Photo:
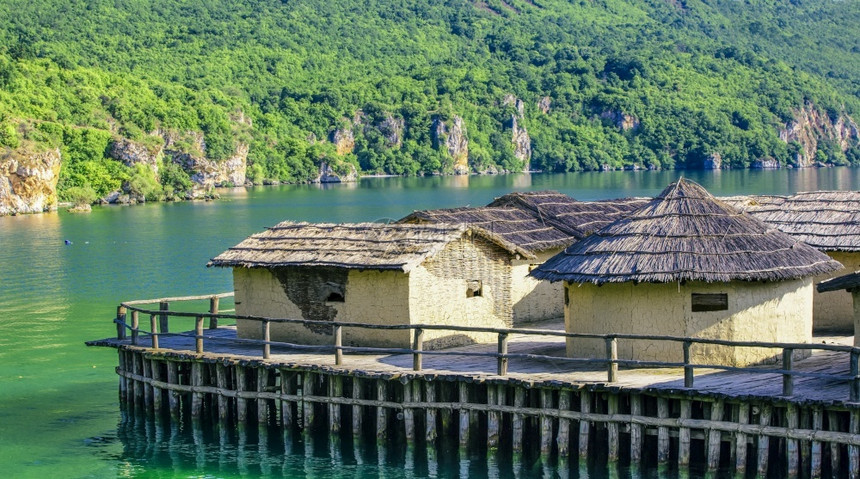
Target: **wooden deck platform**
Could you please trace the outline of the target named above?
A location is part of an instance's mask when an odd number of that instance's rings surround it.
[[[536,385],[541,383],[577,387],[589,385],[642,391],[657,390],[676,392],[680,395],[692,394],[731,398],[783,398],[794,403],[816,403],[837,406],[849,403],[849,380],[799,376],[794,378],[793,396],[782,396],[783,375],[771,373],[748,373],[736,371],[696,370],[693,388],[684,388],[684,368],[646,369],[619,368],[617,382],[607,383],[606,366],[574,364],[562,360],[510,359],[505,380]],[[318,350],[296,350],[273,345],[269,359],[263,359],[261,346],[237,341],[235,327],[224,326],[205,331],[205,353],[196,354],[194,332],[160,335],[158,353],[191,355],[201,359],[255,361],[286,367],[308,367],[344,372],[361,371],[362,375],[393,376],[397,375],[426,377],[451,376],[478,382],[498,379],[496,358],[491,357],[435,355],[433,351],[424,351],[422,372],[414,372],[412,354],[366,354],[346,353],[340,366],[335,365],[335,354],[322,348]],[[850,353],[817,350],[808,358],[793,361],[792,370],[844,377],[850,375]],[[565,358],[564,337],[548,337],[536,338],[512,334],[508,344],[510,354],[535,354]],[[493,344],[476,344],[443,350],[447,352],[495,353],[497,346]],[[111,338],[89,343],[93,345],[112,347],[131,347],[130,339],[119,340]],[[813,342],[852,345],[852,337],[816,337]],[[563,321],[555,320],[532,325],[529,327],[563,331]],[[151,348],[149,336],[141,335],[137,348]],[[773,364],[762,366],[769,369],[779,369]]]

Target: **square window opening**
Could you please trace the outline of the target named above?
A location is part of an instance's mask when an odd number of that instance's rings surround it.
[[[482,297],[482,280],[471,280],[466,282],[466,298],[478,297]]]
[[[696,293],[692,293],[691,300],[692,312],[698,312],[717,311],[728,310],[728,302],[727,293],[706,294]]]

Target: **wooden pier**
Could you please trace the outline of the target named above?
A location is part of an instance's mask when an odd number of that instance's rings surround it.
[[[237,339],[235,327],[224,325],[238,317],[217,311],[219,296],[191,298],[211,301],[207,313],[172,312],[169,305],[179,299],[156,300],[160,307],[145,310],[138,301],[118,307],[116,338],[93,341],[88,345],[113,347],[119,350],[120,397],[127,406],[180,419],[204,420],[239,426],[252,422],[280,426],[286,431],[298,432],[324,428],[339,437],[349,435],[432,445],[442,440],[458,442],[462,448],[536,455],[562,461],[596,455],[634,467],[645,461],[684,469],[698,459],[707,470],[727,469],[751,476],[860,477],[860,417],[858,363],[859,349],[833,342],[802,344],[741,343],[663,337],[687,351],[701,342],[739,347],[773,347],[778,363],[746,368],[709,365],[628,361],[617,358],[617,342],[635,337],[622,335],[606,336],[606,359],[565,358],[563,322],[547,322],[528,329],[487,330],[498,334],[499,342],[432,351],[422,349],[422,332],[435,326],[413,326],[413,347],[406,349],[357,348],[340,345],[342,328],[376,326],[335,323],[332,346],[305,346],[269,341],[266,333],[271,322],[303,322],[276,318],[241,318],[260,321],[264,340]],[[806,359],[795,359],[800,350],[812,351]]]

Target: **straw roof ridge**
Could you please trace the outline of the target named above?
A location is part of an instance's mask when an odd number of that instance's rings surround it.
[[[527,255],[525,251],[491,232],[461,224],[436,223],[432,224],[397,224],[363,223],[344,224],[291,222],[286,221],[251,236],[211,260],[207,266],[231,267],[332,266],[357,269],[396,270],[408,272],[429,257],[442,250],[447,244],[473,232],[510,253]]]
[[[594,234],[574,244],[533,271],[532,275],[540,279],[601,283],[624,282],[663,282],[686,281],[724,282],[733,280],[756,281],[773,281],[799,278],[837,270],[841,265],[818,251],[715,198],[698,184],[683,178],[664,189],[662,193],[628,216],[617,220]]]

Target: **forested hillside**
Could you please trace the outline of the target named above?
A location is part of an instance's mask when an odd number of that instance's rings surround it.
[[[860,108],[860,5],[859,1],[607,0],[362,0],[91,0],[5,0],[0,7],[0,87],[0,147],[7,158],[60,155],[60,194],[69,197],[89,188],[100,197],[122,188],[149,199],[180,195],[194,185],[273,181],[300,182],[318,178],[324,162],[333,174],[348,175],[354,167],[365,173],[418,174],[535,170],[566,171],[628,167],[661,168],[732,167],[860,163],[856,125],[851,118]]]

